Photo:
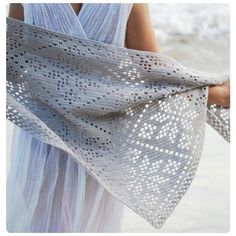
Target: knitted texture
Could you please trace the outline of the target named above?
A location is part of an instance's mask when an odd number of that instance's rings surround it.
[[[14,123],[42,141],[62,149],[72,155],[75,160],[83,164],[92,175],[113,195],[144,218],[156,228],[160,228],[176,206],[189,187],[195,175],[202,151],[204,139],[205,121],[212,125],[225,139],[229,141],[229,110],[216,106],[207,107],[208,85],[219,84],[230,78],[224,74],[213,74],[196,71],[183,66],[173,59],[159,53],[133,50],[88,39],[67,35],[24,23],[7,17],[7,118]]]

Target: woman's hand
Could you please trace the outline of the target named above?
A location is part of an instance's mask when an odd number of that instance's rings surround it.
[[[217,86],[211,86],[209,87],[208,100],[208,104],[213,104],[220,105],[224,107],[229,107],[230,105],[230,80],[227,80],[226,82],[221,85]]]
[[[155,34],[154,29],[151,23],[151,17],[150,17],[148,4],[144,4],[135,3],[133,6],[128,20],[126,36],[126,47],[133,49],[146,51],[159,52],[159,46]],[[224,107],[230,107],[230,81],[228,80],[223,84],[219,86],[209,86],[208,104],[214,104],[221,105]]]

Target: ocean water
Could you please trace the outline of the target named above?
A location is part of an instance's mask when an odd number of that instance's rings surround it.
[[[229,38],[230,34],[229,7],[225,4],[149,4],[152,21],[156,36],[161,48],[161,52],[173,57],[181,63],[195,69],[211,72],[229,72],[229,59],[230,45]],[[156,230],[142,218],[125,206],[122,230],[124,232],[226,232],[229,230],[230,205],[229,196],[230,191],[229,182],[230,157],[229,150],[229,145],[213,130],[207,125],[206,130],[205,144],[200,164],[194,180],[188,191],[176,208],[173,214],[167,221],[160,231]],[[7,120],[7,170],[9,170],[9,162],[12,128],[12,124]]]
[[[162,41],[170,40],[174,38],[176,41],[176,37],[181,40],[187,40],[193,37],[197,40],[214,40],[220,41],[224,40],[228,36],[230,32],[229,21],[229,6],[226,4],[149,4],[149,7],[152,19],[153,25],[158,37]]]
[[[156,230],[142,218],[130,210],[129,208],[125,207],[122,232],[127,232],[184,232],[193,233],[228,232],[230,228],[230,145],[210,127],[207,124],[204,147],[200,163],[194,179],[190,187],[172,214],[166,222],[161,230]],[[186,66],[203,71],[212,72],[229,72],[230,44],[230,34],[229,7],[225,4],[150,4],[150,10],[152,22],[159,45],[162,53],[166,54],[174,58]]]
[[[152,22],[156,35],[158,41],[160,45],[161,51],[175,58],[184,64],[193,68],[210,72],[216,72],[229,71],[229,53],[230,45],[229,41],[230,37],[230,7],[226,4],[149,4],[149,6]]]

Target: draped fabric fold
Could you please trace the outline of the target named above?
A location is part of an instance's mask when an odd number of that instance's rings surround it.
[[[83,165],[78,162],[74,161],[70,154],[55,146],[42,142],[15,125],[13,125],[12,141],[10,158],[10,171],[7,177],[7,230],[10,232],[120,232],[124,205],[110,194],[95,178],[88,173]],[[82,8],[78,14],[75,14],[70,4],[51,4],[23,3],[25,23],[37,25],[43,28],[49,29],[71,35],[83,37],[114,44],[124,46],[126,26],[127,21],[132,4],[94,4],[84,3]],[[108,14],[107,9],[109,9],[109,18],[101,26],[102,15]],[[101,14],[97,15],[99,9]],[[91,23],[95,20],[96,24]],[[104,33],[108,29],[108,33]]]
[[[229,110],[216,106],[207,107],[208,85],[220,84],[230,77],[225,74],[213,74],[200,72],[184,67],[174,60],[162,54],[128,49],[78,36],[72,36],[24,23],[7,17],[7,118],[12,122],[25,130],[43,142],[53,145],[71,154],[75,161],[79,162],[114,196],[144,218],[156,228],[160,228],[170,215],[189,187],[195,175],[202,151],[206,121],[214,127],[229,142]]]

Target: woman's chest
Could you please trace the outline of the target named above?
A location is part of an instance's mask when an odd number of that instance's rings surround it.
[[[77,36],[81,36],[89,38],[95,40],[111,44],[114,44],[122,46],[124,42],[127,22],[130,10],[131,10],[131,4],[124,4],[112,3],[108,4],[100,3],[91,4],[93,3],[73,4],[73,5],[68,3],[58,4],[48,3],[44,4],[26,3],[28,11],[26,14],[32,16],[31,22],[36,25],[53,30]]]

